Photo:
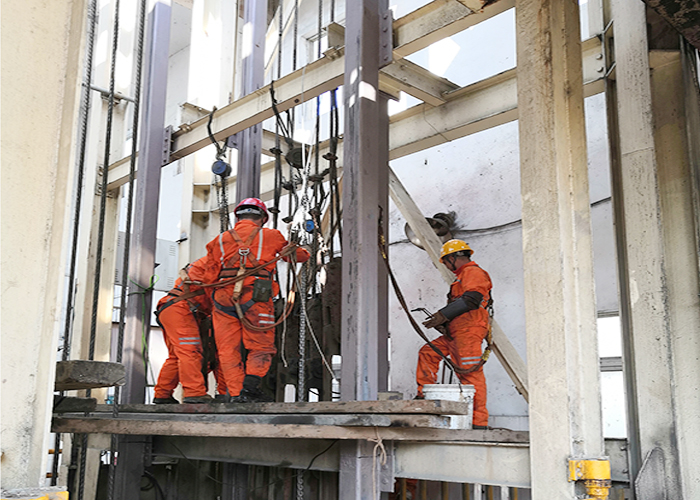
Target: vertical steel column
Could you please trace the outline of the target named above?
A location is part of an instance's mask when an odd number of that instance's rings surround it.
[[[572,498],[581,493],[568,479],[567,460],[573,457],[597,458],[604,455],[598,364],[592,246],[584,113],[582,65],[578,2],[554,0],[516,0],[517,65],[519,116],[525,300],[530,398],[530,448],[533,499]]]
[[[120,403],[143,403],[145,395],[145,369],[142,351],[143,337],[149,335],[150,325],[152,292],[150,286],[154,274],[161,168],[164,162],[164,150],[165,108],[169,51],[171,8],[169,0],[152,0],[149,6],[147,25],[144,71],[142,115],[140,122],[141,135],[138,160],[139,164],[134,209],[134,217],[129,277],[132,282],[127,308],[123,356],[123,362],[126,368],[127,380],[121,391]]]
[[[265,35],[267,27],[267,0],[245,0],[243,38],[241,46],[242,54],[242,87],[241,96],[247,95],[261,88],[264,83],[264,53]],[[261,147],[262,131],[262,124],[258,123],[236,135],[234,141],[238,151],[238,167],[236,179],[236,201],[249,197],[259,197],[260,191]]]
[[[139,165],[134,208],[134,217],[129,277],[135,284],[129,287],[130,294],[127,306],[123,353],[123,362],[126,368],[126,382],[121,391],[120,403],[143,403],[145,395],[145,369],[142,347],[150,331],[152,292],[150,288],[154,271],[161,169],[164,162],[165,112],[167,80],[168,75],[171,10],[170,0],[150,0],[147,23],[140,129]],[[119,453],[115,481],[115,499],[139,498],[147,438],[143,436],[121,436],[118,446]]]
[[[345,100],[343,219],[343,299],[341,341],[342,364],[341,373],[341,400],[376,400],[379,387],[385,387],[386,381],[379,382],[380,372],[385,376],[387,359],[379,356],[380,351],[386,354],[386,346],[380,347],[380,342],[386,343],[387,295],[379,293],[386,278],[377,245],[380,217],[386,223],[388,198],[388,168],[386,100],[378,90],[378,70],[384,63],[382,50],[391,49],[390,42],[381,42],[382,22],[388,14],[386,0],[359,0],[346,3],[345,58],[344,102]],[[364,441],[342,443],[339,482],[339,499],[372,499],[379,492],[379,486],[372,483],[372,444]]]

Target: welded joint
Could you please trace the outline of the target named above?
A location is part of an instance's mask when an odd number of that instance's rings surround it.
[[[569,482],[579,481],[584,483],[587,495],[586,499],[593,500],[606,500],[609,495],[609,490],[611,487],[611,469],[609,459],[606,457],[597,459],[569,459]]]

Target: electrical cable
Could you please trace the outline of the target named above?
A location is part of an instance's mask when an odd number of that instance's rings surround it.
[[[97,247],[95,257],[95,270],[93,286],[93,297],[89,343],[88,360],[94,360],[96,337],[98,305],[101,282],[101,272],[106,212],[106,204],[112,128],[115,96],[116,64],[119,36],[120,0],[115,0],[113,26],[109,92],[105,140],[105,147],[103,160],[101,190],[100,195],[100,208],[98,226]],[[78,500],[83,500],[85,485],[85,469],[87,457],[87,433],[83,438],[83,445],[81,449],[79,479]],[[86,398],[92,396],[89,388],[86,392]]]
[[[148,471],[144,470],[143,476],[147,477],[151,482],[152,487],[155,486],[156,490],[159,494],[161,500],[166,500],[166,497],[155,475]],[[140,491],[148,491],[148,489],[144,490],[143,486]]]

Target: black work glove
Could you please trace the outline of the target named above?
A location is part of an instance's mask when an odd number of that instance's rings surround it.
[[[448,318],[441,312],[439,311],[434,314],[427,320],[423,322],[423,326],[427,328],[435,328],[448,322]]]

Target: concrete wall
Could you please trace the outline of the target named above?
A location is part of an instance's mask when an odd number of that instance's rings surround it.
[[[75,129],[82,58],[81,44],[85,23],[85,4],[83,0],[49,2],[37,0],[4,3],[2,11],[2,258],[2,402],[2,489],[44,486],[45,480],[58,333],[60,327],[66,240],[66,224],[70,210],[73,172],[72,143]]]

